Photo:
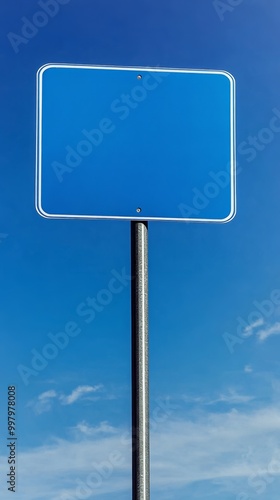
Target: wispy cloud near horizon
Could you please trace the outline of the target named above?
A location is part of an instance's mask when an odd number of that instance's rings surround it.
[[[28,407],[32,407],[34,411],[37,415],[50,411],[52,407],[53,402],[58,396],[57,392],[54,390],[49,390],[40,394],[36,400],[34,400],[30,401],[27,405]]]
[[[185,395],[181,398],[184,402],[196,404],[204,406],[208,406],[213,405],[220,403],[224,403],[230,405],[234,404],[238,405],[241,404],[245,404],[255,399],[255,396],[240,394],[233,388],[229,388],[225,393],[221,393],[216,397],[205,397],[201,396],[199,397],[194,397]]]
[[[211,498],[224,498],[218,494],[220,490],[218,486],[221,482],[226,490],[235,498],[245,486],[249,489],[248,478],[260,470],[266,470],[271,460],[280,460],[279,444],[275,440],[275,435],[280,433],[280,407],[269,405],[260,409],[236,411],[236,409],[221,413],[215,411],[187,412],[179,418],[174,416],[158,425],[151,433],[152,485],[156,496],[160,498],[166,487],[172,487],[174,496],[179,489],[185,491],[185,497],[192,497],[191,490],[195,483],[201,497],[205,498],[206,491],[211,492]],[[73,436],[73,428],[69,428],[69,439],[53,438],[49,444],[28,449],[19,453],[19,458],[21,465],[19,473],[21,500],[77,499],[77,487],[86,482],[90,474],[99,474],[100,480],[91,489],[88,498],[103,494],[105,499],[118,498],[126,498],[130,490],[131,478],[130,445],[127,430],[107,422],[96,423],[92,426],[82,420],[75,428],[81,434]],[[103,477],[104,465],[110,463],[111,456],[119,456],[118,463],[114,465],[109,465],[110,473]],[[0,456],[0,473],[4,473],[5,461]],[[251,488],[251,497],[256,493]]]
[[[84,386],[79,386],[75,389],[68,396],[64,395],[61,395],[60,398],[61,404],[66,405],[70,405],[81,399],[86,395],[92,393],[94,393],[103,389],[103,384],[98,384],[100,385],[92,386],[88,386],[90,385]]]
[[[72,391],[69,395],[61,394],[54,390],[49,390],[42,393],[35,399],[29,402],[28,402],[27,406],[33,408],[35,414],[39,415],[43,413],[51,411],[52,408],[55,401],[59,402],[61,405],[66,406],[71,405],[80,400],[89,399],[87,395],[102,391],[103,387],[102,383],[94,386],[84,385],[86,386],[79,386]]]
[[[240,394],[234,389],[230,388],[227,393],[221,394],[220,394],[218,398],[208,402],[209,403],[206,404],[211,405],[219,403],[234,404],[244,404],[254,400],[256,398],[253,396]]]
[[[264,342],[265,341],[270,337],[274,335],[280,335],[280,322],[277,322],[272,325],[268,326],[267,326],[259,331],[257,332],[257,336],[260,342]]]
[[[73,431],[80,434],[81,435],[88,436],[92,436],[102,434],[112,435],[117,433],[118,431],[114,426],[110,425],[107,421],[103,421],[97,426],[91,426],[85,421],[83,421],[79,423],[73,429]]]
[[[264,320],[265,319],[261,318],[259,319],[245,327],[243,331],[243,336],[245,337],[249,337],[254,334],[256,329],[263,325],[264,325]]]

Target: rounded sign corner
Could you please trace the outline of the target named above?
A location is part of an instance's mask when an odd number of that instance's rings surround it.
[[[50,67],[54,67],[54,64],[50,63],[47,63],[38,68],[37,73],[36,73],[38,78],[39,77],[46,71],[46,70],[52,68]]]
[[[225,70],[220,70],[220,72],[219,73],[228,79],[233,86],[235,87],[236,83],[236,81],[233,75],[229,72]]]
[[[61,64],[53,63],[47,63],[43,65],[37,70],[37,78],[42,78],[43,74],[48,70],[56,68],[62,66]]]
[[[40,204],[36,200],[35,207],[35,208],[38,214],[42,217],[48,219],[52,218],[54,217],[50,214],[44,211]]]
[[[237,213],[236,206],[237,205],[234,205],[231,210],[229,214],[226,218],[220,220],[219,222],[222,223],[228,223],[232,221],[235,217]]]

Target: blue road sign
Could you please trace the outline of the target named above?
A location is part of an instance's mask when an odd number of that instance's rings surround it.
[[[74,218],[195,221],[200,222],[227,222],[235,216],[235,83],[233,76],[224,71],[70,65],[60,64],[48,64],[39,69],[37,76],[37,148],[36,207],[41,216],[53,218]]]

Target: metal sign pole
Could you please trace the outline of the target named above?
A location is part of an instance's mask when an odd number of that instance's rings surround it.
[[[150,500],[150,463],[149,440],[149,380],[148,325],[148,222],[131,221],[131,274],[133,278],[131,287],[132,337],[132,472],[133,492],[132,496],[133,500]]]

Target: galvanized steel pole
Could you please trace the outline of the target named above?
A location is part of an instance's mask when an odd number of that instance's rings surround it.
[[[132,500],[150,500],[150,461],[149,438],[149,363],[148,320],[148,222],[131,221],[131,267],[132,283],[131,287],[132,336],[132,448],[132,471],[133,489]]]

